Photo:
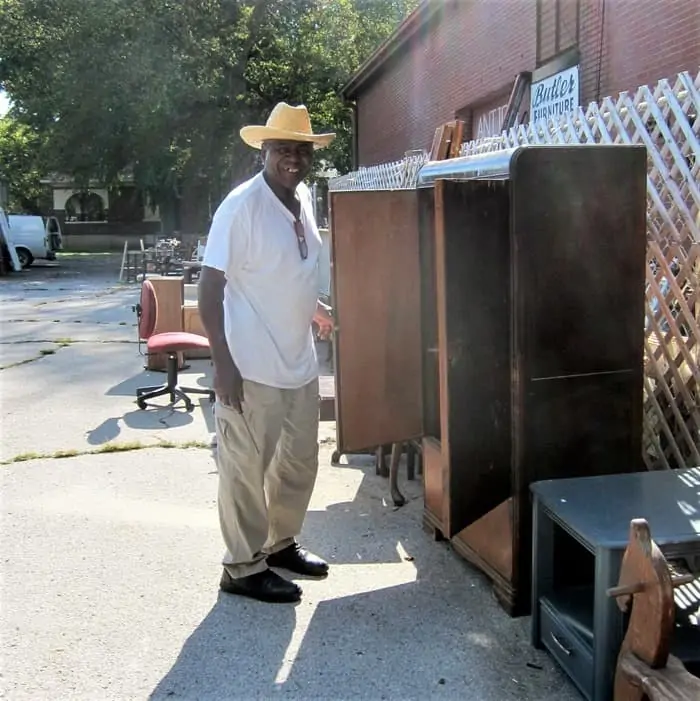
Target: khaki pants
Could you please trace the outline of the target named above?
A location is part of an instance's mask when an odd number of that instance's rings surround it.
[[[219,477],[218,506],[221,531],[227,551],[222,564],[234,579],[266,570],[265,556],[291,545],[300,532],[315,482],[318,466],[319,387],[317,379],[300,389],[280,389],[244,380],[243,385],[244,397],[242,414],[218,402],[215,409],[217,440],[217,462]]]

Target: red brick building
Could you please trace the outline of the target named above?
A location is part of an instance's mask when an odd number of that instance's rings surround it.
[[[456,117],[465,120],[465,140],[499,133],[516,76],[522,74],[524,84],[530,85],[521,103],[519,121],[528,121],[533,106],[539,113],[581,105],[672,76],[685,69],[695,74],[700,66],[700,0],[424,0],[388,40],[368,59],[342,91],[354,107],[355,165],[369,165],[401,158],[407,150],[429,148],[437,126]],[[539,94],[539,107],[531,101]]]

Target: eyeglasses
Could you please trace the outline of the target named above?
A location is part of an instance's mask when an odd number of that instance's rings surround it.
[[[300,254],[302,260],[306,260],[308,256],[308,246],[306,241],[304,228],[303,224],[300,219],[296,218],[294,222],[294,228],[296,236]]]

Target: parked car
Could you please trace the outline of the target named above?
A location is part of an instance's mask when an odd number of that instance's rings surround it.
[[[27,268],[37,259],[55,260],[57,251],[62,250],[62,235],[59,221],[54,217],[44,218],[40,216],[9,214],[8,219],[11,239],[23,268]]]

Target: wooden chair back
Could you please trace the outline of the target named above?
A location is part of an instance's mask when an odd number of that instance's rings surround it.
[[[616,597],[618,605],[623,611],[630,610],[629,622],[619,655],[615,679],[614,701],[700,701],[700,679],[690,674],[679,660],[669,653],[675,621],[674,587],[692,581],[693,575],[673,576],[663,554],[651,536],[649,525],[644,519],[634,519],[630,526],[630,541],[623,558],[618,586],[608,591],[608,595]]]

